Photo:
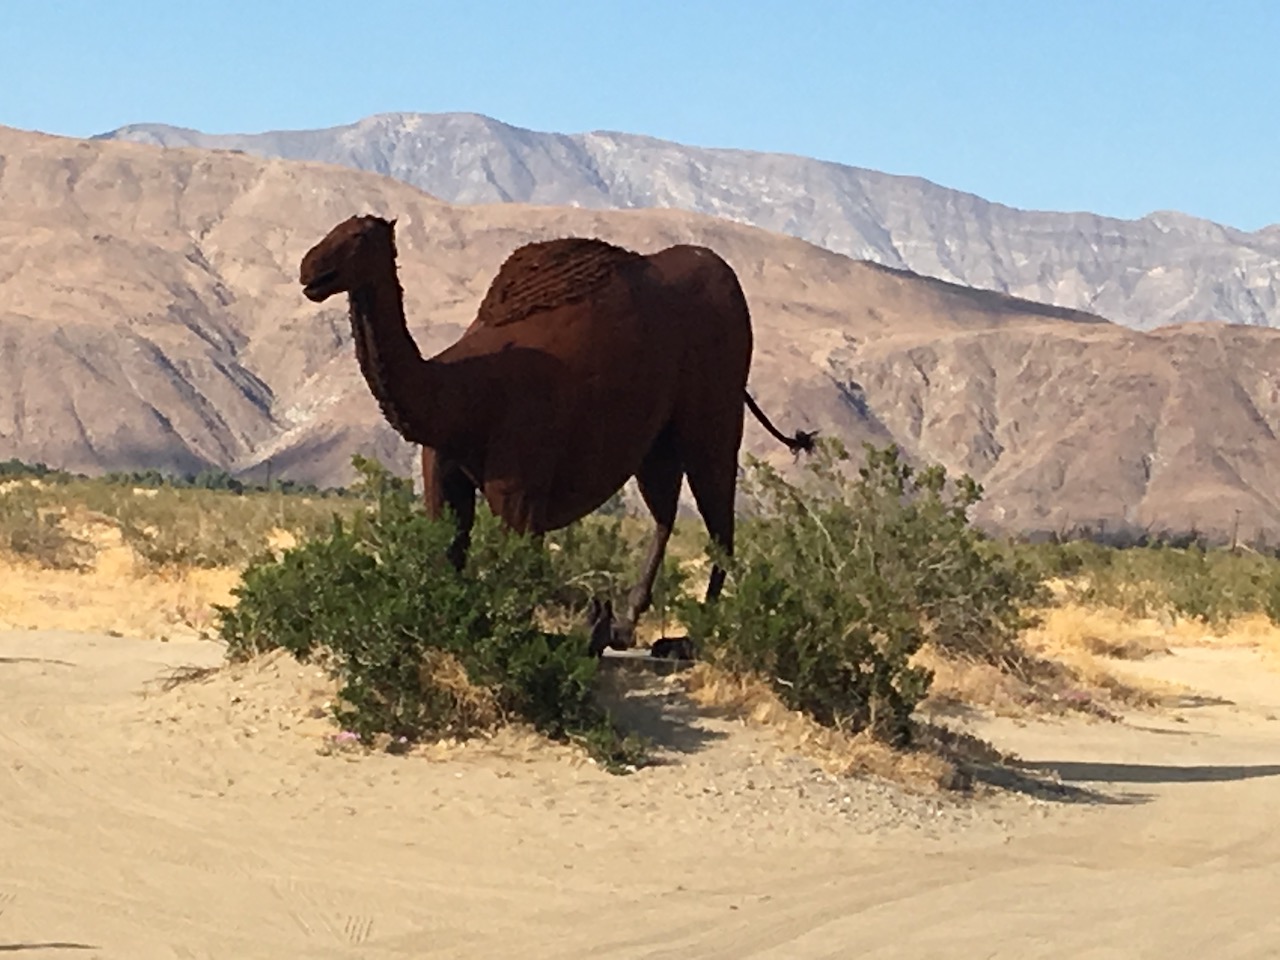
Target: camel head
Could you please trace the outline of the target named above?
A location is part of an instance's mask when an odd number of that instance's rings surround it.
[[[299,279],[306,297],[315,302],[320,302],[335,294],[350,291],[376,274],[376,270],[395,260],[394,221],[368,215],[351,217],[335,226],[324,238],[307,252],[301,262]]]

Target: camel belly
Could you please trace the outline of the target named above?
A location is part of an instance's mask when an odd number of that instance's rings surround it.
[[[579,412],[559,430],[557,466],[553,476],[547,521],[553,529],[570,523],[600,506],[634,475],[672,418],[676,395],[674,371],[652,368],[634,384],[586,384],[573,408]]]
[[[500,376],[502,401],[485,456],[485,491],[491,502],[511,503],[513,515],[527,516],[533,525],[546,531],[569,525],[601,505],[635,475],[664,430],[680,419],[686,426],[705,414],[709,426],[736,414],[740,432],[742,396],[750,354],[750,329],[745,310],[733,311],[706,294],[715,284],[700,277],[675,283],[617,284],[589,300],[522,321],[518,327],[476,331],[466,337],[480,344],[519,333],[519,346],[505,352],[495,343],[495,364],[509,364],[512,376]]]

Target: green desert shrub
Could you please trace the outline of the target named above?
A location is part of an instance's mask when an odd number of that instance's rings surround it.
[[[1064,579],[1068,599],[1085,605],[1118,609],[1131,616],[1194,620],[1215,626],[1245,615],[1264,613],[1275,622],[1280,614],[1280,558],[1249,548],[1210,547],[1202,538],[1184,537],[1176,540],[1155,538],[1117,546],[1085,539],[1033,544],[1011,541],[1000,547],[1009,557],[1016,557],[1043,576]]]
[[[1280,596],[1280,560],[1250,551],[1236,552],[1226,549],[1207,549],[1197,543],[1186,547],[1148,546],[1125,549],[1107,548],[1104,560],[1083,565],[1073,576],[1072,598],[1088,605],[1115,607],[1135,617],[1166,616],[1219,625],[1242,615],[1263,613],[1275,620],[1280,611],[1274,598]]]
[[[8,461],[0,461],[0,479],[15,478],[23,478],[38,479],[46,483],[62,483],[74,478],[74,475],[66,471],[50,467],[43,463],[27,463],[11,457]]]
[[[1117,549],[1088,540],[1081,539],[1062,542],[1050,542],[1028,543],[1012,540],[1001,543],[1001,548],[1010,559],[1020,562],[1042,579],[1055,578],[1071,578],[1090,571],[1103,569],[1110,564]]]
[[[549,551],[528,538],[505,535],[487,510],[479,510],[471,557],[464,572],[454,571],[444,556],[454,528],[449,520],[431,521],[417,505],[410,485],[371,461],[356,460],[369,508],[348,521],[334,517],[331,530],[275,557],[262,557],[249,566],[237,591],[237,605],[219,609],[221,634],[234,658],[282,647],[303,661],[319,660],[341,685],[334,719],[367,743],[384,734],[397,743],[445,735],[467,735],[502,718],[522,719],[555,739],[577,740],[612,767],[640,760],[639,742],[622,735],[596,700],[594,682],[598,661],[587,653],[586,637],[580,631],[558,636],[540,628],[535,613],[560,585]]]
[[[853,480],[842,467],[849,456],[836,441],[822,443],[797,484],[757,460],[749,462],[743,486],[749,514],[740,525],[725,592],[715,604],[684,603],[681,615],[706,656],[731,671],[759,676],[771,682],[784,701],[823,723],[854,731],[866,729],[892,743],[903,744],[910,738],[912,710],[928,691],[931,674],[910,661],[926,639],[952,654],[1002,662],[1018,656],[1017,634],[1027,623],[1023,609],[1040,598],[1039,580],[1027,565],[991,550],[966,516],[982,492],[967,476],[950,484],[941,467],[915,471],[893,449],[866,448],[866,461]]]
[[[566,613],[577,614],[584,610],[591,598],[612,599],[616,608],[638,572],[641,559],[641,544],[627,536],[625,521],[621,513],[598,513],[547,535],[548,556],[554,591],[549,600]]]

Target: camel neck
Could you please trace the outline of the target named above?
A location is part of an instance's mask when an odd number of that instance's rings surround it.
[[[404,313],[403,296],[393,263],[386,277],[374,278],[349,292],[350,316],[357,357],[361,370],[385,418],[395,430],[410,442],[431,445],[434,433],[431,412],[435,405],[431,401],[439,366],[424,359],[408,330]]]

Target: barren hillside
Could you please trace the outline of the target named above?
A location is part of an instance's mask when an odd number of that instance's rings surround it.
[[[706,216],[670,211],[610,211],[501,204],[453,207],[389,178],[332,167],[210,151],[58,138],[0,128],[0,454],[90,471],[145,466],[192,470],[206,464],[251,471],[270,456],[274,469],[301,479],[342,482],[351,452],[365,450],[408,467],[413,453],[383,424],[354,363],[343,304],[316,306],[303,299],[295,281],[300,255],[338,220],[363,211],[397,217],[401,272],[411,326],[425,352],[438,350],[462,331],[502,258],[524,241],[566,234],[594,234],[647,252],[678,241],[708,244],[736,266],[752,306],[757,333],[752,389],[784,428],[815,427],[848,440],[895,438],[908,450],[975,474],[988,488],[984,518],[1026,530],[1101,519],[1226,529],[1241,509],[1242,533],[1280,535],[1280,442],[1280,332],[1205,324],[1141,333],[1075,313],[848,259],[796,239]],[[772,452],[775,446],[755,425],[747,426],[747,449]]]
[[[834,251],[947,280],[1103,314],[1121,324],[1144,330],[1171,323],[1208,321],[1280,327],[1280,224],[1251,233],[1167,210],[1129,221],[1087,213],[1019,210],[925,180],[790,155],[695,147],[638,135],[604,131],[569,135],[528,130],[475,114],[390,113],[327,129],[217,135],[156,124],[136,124],[101,136],[176,147],[235,148],[255,155],[333,163],[395,177],[448,201],[460,203],[521,202],[601,208],[671,208],[709,214],[800,237]]]

